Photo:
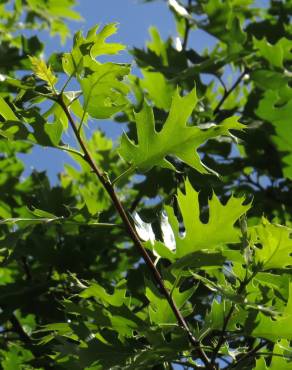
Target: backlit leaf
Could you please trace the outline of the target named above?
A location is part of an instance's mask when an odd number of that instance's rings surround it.
[[[175,236],[176,246],[176,257],[182,257],[190,253],[202,250],[215,250],[226,244],[239,242],[240,238],[240,231],[234,226],[240,217],[248,211],[250,204],[244,205],[244,198],[237,198],[232,196],[224,206],[214,193],[212,197],[209,201],[209,218],[207,223],[203,223],[200,219],[200,215],[199,194],[192,187],[188,180],[185,184],[186,193],[179,191],[177,198],[180,211],[182,215],[185,231],[184,235],[181,235],[178,221],[175,216],[172,208],[167,207],[167,211],[170,223]]]
[[[33,70],[37,77],[47,82],[51,89],[54,89],[54,87],[58,79],[53,73],[50,67],[51,66],[47,66],[44,60],[39,59],[35,57],[30,57],[30,59],[32,66]]]
[[[95,65],[95,72],[81,79],[80,83],[83,92],[84,100],[83,106],[84,112],[88,112],[93,118],[99,118],[97,119],[108,118],[120,111],[128,104],[128,102],[125,96],[129,91],[128,87],[122,80],[129,72],[129,67],[127,66],[110,63],[103,64]]]
[[[292,266],[292,258],[291,254],[292,250],[292,241],[291,237],[292,229],[281,225],[273,224],[269,223],[267,219],[263,219],[262,224],[256,227],[254,231],[255,233],[255,238],[254,243],[261,243],[261,248],[255,248],[255,261],[261,265],[261,269],[266,270],[273,268],[284,268]]]
[[[62,61],[63,69],[69,76],[80,73],[84,68],[90,68],[97,65],[95,58],[101,55],[115,54],[124,49],[126,46],[115,43],[107,43],[106,39],[117,31],[117,23],[112,23],[105,26],[99,31],[99,25],[95,26],[88,31],[88,32],[85,38],[80,31],[74,35],[74,42],[72,51],[63,55]]]

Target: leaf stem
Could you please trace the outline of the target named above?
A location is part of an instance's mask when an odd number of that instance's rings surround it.
[[[197,353],[205,365],[206,369],[212,370],[216,368],[210,365],[209,359],[200,345],[199,341],[194,337],[185,320],[164,283],[159,271],[154,264],[150,256],[143,246],[142,243],[123,206],[115,191],[114,187],[106,173],[102,172],[97,166],[79,131],[77,126],[70,113],[63,99],[63,95],[61,94],[56,97],[58,102],[64,111],[75,135],[84,154],[84,159],[89,165],[110,197],[123,222],[129,236],[140,253],[146,264],[152,273],[154,278],[162,293],[167,300],[179,324],[187,333],[190,343],[194,346]]]
[[[116,184],[123,178],[128,175],[130,175],[134,172],[135,168],[132,164],[130,167],[123,172],[113,180],[112,181],[112,185]]]
[[[60,94],[63,94],[65,90],[69,83],[76,73],[82,62],[82,58],[80,58],[79,63],[78,61],[77,66],[74,60],[73,58],[74,68],[74,70],[70,75],[62,88]]]
[[[79,134],[80,134],[83,123],[85,118],[86,112],[86,110],[84,110],[82,116],[82,117],[79,123],[78,129],[77,129]]]
[[[73,73],[69,76],[67,80],[63,86],[60,93],[63,94],[66,88],[70,82],[73,77],[75,72],[74,70],[74,73]]]
[[[69,147],[63,146],[57,146],[57,148],[61,150],[66,151],[69,153],[74,154],[83,158],[84,158],[84,154],[79,151]]]

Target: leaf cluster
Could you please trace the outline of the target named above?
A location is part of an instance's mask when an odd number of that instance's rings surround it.
[[[0,3],[0,168],[0,361],[2,369],[107,369],[173,369],[177,366],[188,368],[274,370],[291,368],[292,285],[291,278],[292,254],[291,193],[292,164],[291,119],[291,5],[289,1],[273,1],[265,8],[257,7],[253,0],[167,1],[176,23],[177,36],[163,40],[155,27],[149,28],[150,38],[144,49],[132,48],[131,53],[141,72],[140,77],[134,75],[129,64],[115,62],[115,56],[126,48],[122,44],[109,42],[118,29],[116,24],[92,27],[85,35],[80,31],[75,34],[71,50],[60,55],[54,54],[45,61],[42,56],[44,46],[37,36],[39,29],[48,28],[65,40],[69,31],[64,18],[80,20],[71,0],[45,1],[18,0]],[[25,156],[38,146],[66,152],[66,163],[55,184],[51,183],[46,173],[33,170],[25,177]],[[123,125],[125,132],[115,141],[99,130],[97,120],[110,119],[109,125]],[[202,51],[197,48],[192,37],[199,30],[213,37],[214,46]],[[30,31],[31,36],[19,35],[20,28]]]

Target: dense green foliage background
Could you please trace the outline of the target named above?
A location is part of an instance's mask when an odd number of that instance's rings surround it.
[[[252,0],[171,0],[167,3],[176,21],[177,34],[163,41],[158,29],[151,27],[145,49],[132,48],[131,53],[142,77],[132,74],[132,65],[115,63],[115,56],[125,46],[110,42],[110,36],[118,30],[115,24],[92,28],[85,36],[79,31],[74,37],[72,49],[50,56],[45,62],[42,57],[44,46],[37,37],[39,30],[45,29],[65,42],[70,33],[65,20],[81,18],[74,10],[75,0],[1,0],[0,5],[0,224],[0,363],[3,370],[32,369],[167,369],[182,368],[278,370],[292,368],[292,284],[291,280],[292,252],[291,228],[292,202],[292,141],[291,128],[292,106],[291,70],[292,54],[292,1],[271,1],[259,9]],[[18,153],[28,153],[36,145],[63,150],[74,160],[75,165],[66,164],[57,184],[52,187],[45,172],[34,172],[23,181],[24,166]],[[127,131],[115,143],[96,128],[96,120],[113,118],[111,125],[127,124]],[[196,28],[216,38],[216,45],[199,53],[189,40],[189,36]]]

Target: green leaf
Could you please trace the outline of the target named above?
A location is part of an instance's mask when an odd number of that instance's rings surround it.
[[[79,190],[83,198],[87,208],[89,212],[92,216],[95,216],[100,212],[104,210],[109,206],[109,201],[105,198],[105,194],[104,190],[100,184],[91,184],[86,187],[81,187]]]
[[[242,29],[243,23],[245,18],[243,15],[243,8],[248,8],[253,1],[254,0],[237,1],[239,2],[228,1],[214,0],[203,4],[204,13],[208,16],[208,22],[202,27],[203,29],[224,42],[228,47],[228,55],[242,51],[246,38],[246,33]],[[237,10],[241,9],[241,11]]]
[[[0,115],[1,115],[10,119],[4,122],[0,122],[0,135],[10,140],[21,140],[31,142],[43,146],[49,146],[56,147],[60,143],[63,131],[63,126],[61,120],[56,120],[56,122],[50,123],[46,122],[43,116],[39,114],[37,109],[33,108],[17,112],[22,115],[23,122],[19,120],[6,102],[2,99],[0,102],[0,109],[2,106],[2,111],[0,111]]]
[[[273,355],[271,363],[269,367],[268,366],[268,370],[277,370],[279,369],[292,370],[292,363],[291,359],[292,353],[292,349],[287,340],[282,339],[277,343],[275,345],[273,351]]]
[[[60,143],[63,131],[63,126],[60,120],[57,121],[49,124],[45,124],[45,131],[48,135],[50,139],[53,146],[57,146]]]
[[[224,324],[224,320],[227,314],[232,307],[231,302],[219,299],[221,300],[213,299],[210,309],[206,316],[206,327],[209,328],[216,329],[221,331]],[[234,309],[233,314],[228,322],[226,330],[231,331],[236,331],[238,328],[238,324],[244,325],[245,321],[247,318],[247,310],[236,305]]]
[[[62,20],[79,18],[73,9],[76,0],[0,0],[0,253],[0,367],[6,370],[56,369],[85,370],[126,370],[169,369],[179,363],[193,368],[208,367],[190,341],[187,330],[181,327],[158,284],[158,271],[192,333],[212,361],[211,367],[251,370],[259,355],[265,358],[256,365],[265,369],[292,368],[289,360],[292,320],[291,256],[292,196],[292,162],[291,123],[292,77],[291,70],[292,8],[289,1],[272,1],[258,8],[253,0],[221,0],[203,1],[172,0],[168,2],[177,21],[183,47],[172,36],[164,40],[154,28],[150,29],[152,40],[146,44],[147,50],[134,49],[133,54],[145,77],[127,77],[130,65],[116,64],[110,56],[123,49],[122,45],[109,42],[109,38],[116,30],[116,25],[92,28],[85,37],[77,32],[70,54],[55,53],[43,63],[44,47],[38,38],[46,27],[65,39],[72,27]],[[65,150],[72,156],[52,185],[48,176],[28,167],[45,168],[52,158],[49,149],[47,162],[33,150],[33,144]],[[106,138],[100,129],[82,129],[82,125],[94,118],[107,118],[113,116],[127,134],[123,137],[120,152],[125,158],[117,156],[117,143]],[[135,216],[137,234],[155,264],[149,269],[136,248],[137,240],[126,219],[137,210],[145,222]],[[249,130],[239,133],[242,142],[237,148],[232,141],[232,129],[242,130],[238,117]],[[49,91],[62,82],[61,95],[68,110],[50,99],[59,92]],[[268,344],[260,350],[263,354],[245,357],[248,352],[267,340]],[[201,47],[198,42],[203,30],[214,36]],[[206,165],[222,174],[222,178],[200,175],[209,171]],[[243,197],[255,203],[246,222],[242,216],[250,207]],[[263,212],[268,219],[287,226],[259,222]],[[62,72],[62,63],[68,79],[56,82],[57,74]],[[68,132],[68,111],[76,124],[75,136],[70,124]],[[102,174],[101,180],[94,173],[91,157]],[[50,163],[50,176],[63,163]],[[28,55],[32,56],[37,76],[32,74]],[[132,176],[136,172],[152,169],[143,176]],[[232,79],[232,74],[241,74],[242,79]],[[159,167],[168,167],[179,172],[165,171]],[[130,107],[136,106],[136,118]],[[165,202],[167,212],[161,211]]]
[[[50,17],[60,17],[60,15],[64,18],[75,19],[73,20],[78,20],[82,19],[82,18],[79,13],[71,9],[71,8],[74,3],[70,0],[62,0],[58,1],[52,0],[48,1],[42,0],[27,0],[27,1],[29,5],[33,10],[41,15],[42,15],[47,12]]]
[[[4,350],[0,350],[0,354],[2,369],[5,370],[20,370],[24,368],[29,368],[26,363],[30,362],[34,357],[32,353],[28,350],[21,346],[15,343],[10,343],[6,351]]]
[[[256,361],[256,367],[252,369],[255,370],[268,370],[268,366],[267,368],[266,363],[264,357],[259,357]]]
[[[89,32],[87,36],[86,42],[89,42],[93,44],[90,50],[91,56],[96,57],[102,55],[116,54],[125,48],[125,46],[121,44],[117,43],[106,43],[105,40],[117,32],[117,23],[110,23],[103,27],[101,31],[97,34],[96,34],[100,26],[93,27]]]
[[[241,216],[249,210],[251,204],[243,205],[245,198],[236,198],[232,195],[225,205],[221,203],[218,197],[214,194],[209,201],[209,218],[207,223],[203,223],[200,219],[199,193],[193,189],[189,181],[185,182],[185,194],[181,191],[178,192],[177,198],[180,211],[182,216],[185,229],[185,236],[181,235],[178,221],[175,216],[172,208],[167,207],[167,211],[170,223],[175,237],[176,245],[176,250],[175,257],[179,258],[196,251],[205,250],[213,250],[220,249],[223,245],[231,243],[239,243],[241,232],[234,226]]]
[[[56,19],[51,22],[51,35],[54,36],[58,34],[59,34],[61,41],[62,44],[64,45],[67,39],[71,34],[69,27],[64,23],[61,21],[57,19]]]
[[[186,271],[198,269],[206,269],[215,267],[219,267],[223,265],[226,259],[221,253],[217,253],[212,251],[211,253],[207,251],[198,251],[193,253],[192,253],[180,258],[175,262],[171,266],[171,271],[177,274],[181,273],[182,270]]]
[[[146,281],[146,296],[150,302],[149,311],[150,318],[152,322],[159,325],[172,324],[176,324],[177,320],[167,301],[164,296],[159,293],[153,283],[149,281]],[[187,301],[191,298],[195,291],[196,287],[191,288],[180,293],[180,289],[172,286],[169,282],[165,281],[166,286],[171,292],[173,298],[177,306],[185,317],[192,312],[192,307],[186,306]]]
[[[146,44],[148,49],[154,52],[157,56],[161,57],[163,65],[168,65],[168,60],[167,49],[166,44],[162,39],[157,28],[153,26],[152,26],[150,27],[149,28],[149,33],[151,37],[151,41],[148,41]]]
[[[253,330],[252,335],[255,337],[261,337],[275,342],[279,339],[286,339],[291,340],[292,338],[291,325],[292,327],[292,284],[290,281],[289,286],[289,298],[286,306],[282,311],[281,315],[277,316],[272,319],[260,312],[257,316],[256,320],[257,324],[256,328]]]
[[[1,96],[0,99],[0,113],[2,117],[6,120],[11,121],[18,121],[18,119],[11,108],[10,107]]]
[[[161,336],[161,340],[156,340],[149,348],[149,346],[138,349],[133,357],[129,359],[129,364],[125,368],[125,370],[139,370],[150,369],[155,364],[160,364],[162,360],[171,363],[173,359],[177,358],[178,355],[184,351],[188,350],[189,346],[187,337],[185,332],[180,328],[172,328],[171,333],[171,337],[166,339]]]
[[[53,122],[51,123],[55,124],[57,131],[62,127],[65,130],[69,129],[68,128],[68,119],[66,115],[63,110],[58,103],[56,103],[51,105],[51,106],[43,115],[44,118],[49,119],[49,117],[53,116]],[[70,108],[72,109],[72,104],[70,104]],[[68,93],[67,92],[66,97],[70,94]],[[75,96],[73,96],[74,100]],[[73,101],[76,102],[76,101],[77,100]]]
[[[142,70],[143,75],[144,79],[140,80],[140,83],[143,88],[147,90],[149,96],[154,103],[157,107],[168,111],[171,105],[172,96],[173,96],[175,92],[175,88],[167,81],[163,74],[157,72],[153,72]]]
[[[277,91],[268,90],[264,95],[263,99],[261,99],[258,107],[256,111],[257,116],[267,121],[272,123],[275,129],[276,134],[273,139],[280,151],[285,152],[286,155],[284,156],[283,161],[285,166],[283,170],[286,177],[292,178],[292,146],[291,125],[292,95],[288,100],[286,99],[282,100]],[[290,93],[292,89],[289,89]]]
[[[126,281],[122,280],[115,287],[114,293],[112,294],[108,294],[103,287],[96,283],[92,284],[81,293],[80,292],[80,297],[84,298],[88,298],[92,297],[104,303],[117,307],[121,306],[125,303],[126,299],[125,297],[126,291],[125,287],[124,289],[125,282]]]
[[[292,248],[292,241],[291,237],[292,229],[287,227],[275,224],[271,224],[267,219],[263,218],[261,225],[255,227],[254,232],[255,243],[260,243],[262,248],[255,248],[255,261],[260,264],[262,270],[267,270],[275,268],[284,268],[292,266],[292,258],[291,254]]]
[[[292,92],[288,85],[289,77],[283,74],[283,73],[266,69],[257,69],[259,70],[252,71],[250,74],[251,79],[253,80],[258,88],[264,90],[277,90],[279,94],[285,91],[285,93],[289,91],[289,96],[292,96]]]
[[[229,118],[217,126],[213,126],[205,130],[195,127],[188,126],[187,122],[198,101],[195,88],[188,95],[181,97],[177,91],[173,98],[168,117],[161,131],[156,131],[152,108],[145,103],[141,111],[135,114],[137,128],[138,144],[134,144],[125,133],[123,136],[119,150],[120,155],[129,163],[134,166],[140,171],[144,172],[149,171],[152,167],[157,166],[174,169],[174,167],[165,157],[169,155],[175,156],[193,168],[202,173],[208,173],[208,169],[201,161],[196,149],[206,141],[211,138],[223,135],[228,135],[230,129],[234,129],[241,130],[243,127],[234,116]]]
[[[96,62],[95,58],[102,55],[116,54],[125,48],[125,46],[117,43],[107,43],[106,39],[117,31],[117,23],[111,23],[102,28],[101,32],[98,32],[99,27],[98,25],[89,30],[86,37],[84,38],[81,32],[76,33],[74,37],[74,42],[72,51],[63,55],[62,61],[63,69],[69,76],[79,74],[83,71],[83,68],[95,68],[99,63]]]
[[[264,38],[260,40],[253,38],[253,42],[254,46],[258,49],[258,54],[268,61],[272,66],[280,68],[284,68],[283,62],[286,60],[290,61],[292,58],[291,49],[292,45],[291,41],[286,38],[282,38],[276,43],[272,45]]]

